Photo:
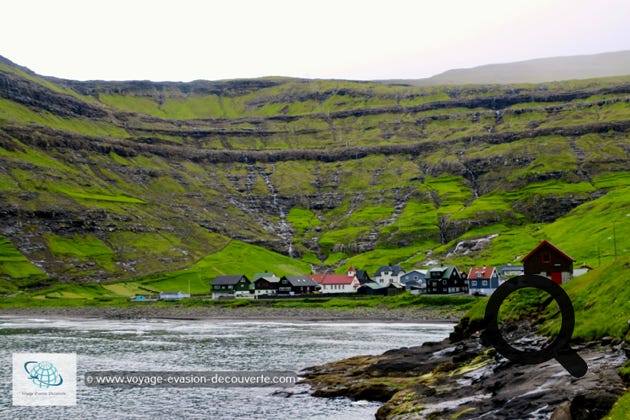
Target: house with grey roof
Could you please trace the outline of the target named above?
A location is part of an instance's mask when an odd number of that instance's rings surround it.
[[[427,287],[426,274],[426,270],[411,270],[400,277],[400,284],[404,286],[405,290],[409,291],[414,294],[421,294],[426,293]]]
[[[221,275],[214,278],[211,285],[212,299],[243,297],[247,297],[250,293],[253,298],[254,286],[248,278],[243,274],[238,274],[236,275]]]
[[[384,286],[388,286],[389,284],[394,283],[400,284],[400,277],[405,274],[405,270],[404,270],[398,265],[388,265],[379,267],[376,272],[374,277],[374,281]]]
[[[292,275],[288,276],[283,276],[280,280],[278,291],[278,294],[287,294],[291,295],[308,294],[318,291],[322,288],[320,285],[307,275]]]

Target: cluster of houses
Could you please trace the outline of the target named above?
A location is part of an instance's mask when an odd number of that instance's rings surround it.
[[[365,270],[358,270],[351,266],[345,274],[321,274],[277,276],[272,273],[257,273],[250,280],[245,274],[221,275],[213,279],[211,286],[212,299],[233,298],[248,298],[283,297],[317,294],[340,294],[353,293],[371,295],[393,295],[406,291],[416,294],[466,294],[482,296],[489,296],[508,278],[524,274],[534,274],[546,276],[557,284],[561,284],[584,272],[584,268],[574,271],[573,264],[575,260],[547,241],[543,241],[521,260],[522,265],[514,265],[473,267],[465,273],[453,265],[433,266],[423,270],[415,269],[407,272],[398,265],[385,266],[379,267],[372,279]],[[179,292],[175,293],[167,292],[159,300],[178,300],[189,296]]]
[[[393,295],[406,290],[416,294],[465,294],[487,296],[497,289],[502,282],[511,277],[524,274],[536,274],[545,276],[559,284],[569,281],[574,275],[573,267],[574,259],[547,241],[543,241],[521,260],[522,265],[486,266],[471,268],[467,273],[462,271],[453,265],[434,266],[424,270],[415,269],[407,272],[398,265],[385,266],[379,267],[372,279],[365,270],[358,270],[351,266],[345,274],[325,274],[293,275],[279,277],[272,273],[257,273],[250,279],[243,274],[217,276],[212,283],[212,298],[257,298],[273,296],[291,296],[317,293],[326,294],[356,293],[360,294]]]

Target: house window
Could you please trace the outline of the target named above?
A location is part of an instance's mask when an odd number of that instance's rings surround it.
[[[471,281],[471,285],[472,287],[476,287],[477,286],[477,282],[478,281],[475,280]]]
[[[447,280],[445,278],[443,281],[442,279],[442,284],[445,285],[447,284]]]
[[[551,261],[551,254],[547,252],[545,252],[541,254],[542,263],[550,263]]]
[[[488,282],[487,280],[483,280],[482,282],[482,286],[488,287],[486,286],[488,286]]]

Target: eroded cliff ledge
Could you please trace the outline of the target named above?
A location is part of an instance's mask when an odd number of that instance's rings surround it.
[[[417,347],[403,348],[389,351],[379,356],[359,356],[307,369],[303,372],[304,382],[311,386],[314,395],[321,397],[346,397],[356,400],[382,401],[384,405],[376,413],[376,419],[456,418],[461,419],[493,418],[516,419],[601,419],[625,390],[625,386],[617,371],[627,360],[629,349],[620,342],[610,339],[585,343],[574,347],[589,366],[589,372],[582,378],[574,378],[555,360],[536,365],[520,365],[507,360],[492,348],[482,346],[478,333],[461,341],[430,342]]]

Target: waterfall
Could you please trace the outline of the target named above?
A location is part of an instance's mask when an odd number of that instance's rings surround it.
[[[293,257],[293,250],[292,245],[293,233],[286,217],[284,210],[278,201],[278,195],[274,186],[272,183],[268,173],[264,172],[263,170],[259,170],[258,173],[264,181],[271,194],[273,206],[277,210],[280,219],[278,225],[279,236],[284,240],[287,247],[287,250],[289,257]]]

